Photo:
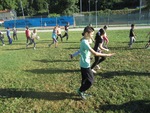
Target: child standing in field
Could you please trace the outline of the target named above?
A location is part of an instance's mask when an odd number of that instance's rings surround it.
[[[86,28],[85,26],[83,33],[82,32],[83,38],[81,40],[80,46],[80,50],[81,54],[80,61],[81,74],[82,76],[81,85],[79,89],[78,88],[77,92],[81,97],[82,99],[86,99],[87,94],[84,92],[86,91],[91,87],[94,81],[94,78],[93,73],[90,66],[90,57],[91,53],[96,56],[111,56],[114,54],[109,54],[99,53],[95,51],[91,48],[89,43],[89,39],[93,37],[94,31],[95,30],[91,27],[87,26]]]
[[[27,44],[27,48],[28,46],[29,45],[34,44],[33,48],[35,51],[36,47],[36,43],[35,40],[37,36],[37,30],[35,28],[31,34],[31,37],[30,42],[31,43]]]
[[[108,48],[108,44],[109,42],[107,34],[106,33],[107,27],[106,24],[103,28],[105,31],[105,33],[103,37],[104,41],[104,47]]]
[[[109,49],[104,48],[103,45],[104,39],[103,39],[105,34],[105,30],[104,29],[100,29],[96,34],[95,38],[95,42],[94,49],[95,51],[100,53],[103,51],[101,50],[109,51]],[[96,67],[99,69],[100,69],[99,64],[105,60],[106,58],[107,57],[103,56],[98,57],[100,56],[95,56],[95,60],[91,67],[91,68],[94,74],[95,73],[97,72],[93,69]]]
[[[57,28],[59,27],[55,26],[53,29],[52,35],[52,39],[53,39],[52,43],[47,46],[51,47],[52,44],[55,44],[55,48],[57,48],[58,44],[58,42],[56,38],[57,36]]]
[[[17,30],[14,26],[13,31],[13,38],[14,40],[18,40],[17,34]]]
[[[9,44],[12,44],[12,40],[9,27],[8,26],[6,33],[8,38]]]
[[[136,25],[132,24],[131,23],[131,27],[129,35],[130,40],[129,44],[129,48],[132,48],[132,44],[137,40],[135,40],[136,36],[134,32],[134,26]]]
[[[57,31],[57,41],[59,36],[60,38],[62,43],[62,39],[61,30],[60,26],[58,26]]]
[[[69,37],[68,33],[69,27],[69,22],[67,22],[67,24],[65,26],[65,33],[62,37],[63,39],[65,36],[67,41]]]
[[[30,41],[31,43],[31,33],[28,27],[27,26],[25,32],[26,36],[26,40],[27,38],[26,43],[26,47],[28,47],[28,42]]]
[[[2,43],[2,46],[5,46],[4,42],[3,38],[4,40],[4,35],[0,30],[0,39]]]

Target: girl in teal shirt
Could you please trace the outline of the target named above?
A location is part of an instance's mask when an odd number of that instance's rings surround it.
[[[81,54],[80,61],[81,74],[82,76],[81,85],[79,89],[78,88],[77,92],[81,97],[82,99],[86,99],[87,94],[84,92],[87,90],[91,87],[94,81],[94,78],[93,73],[90,66],[90,57],[91,53],[96,56],[111,56],[115,54],[109,54],[99,53],[93,50],[90,45],[89,43],[89,39],[93,38],[94,32],[94,28],[89,26],[87,26],[86,28],[85,26],[83,33],[82,32],[83,38],[81,40],[80,46],[80,50]]]

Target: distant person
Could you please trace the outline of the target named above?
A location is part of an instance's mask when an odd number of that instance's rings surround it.
[[[61,30],[60,26],[58,26],[57,31],[57,41],[59,36],[60,38],[62,43],[62,39]]]
[[[92,27],[93,26],[90,22],[89,26]]]
[[[33,33],[32,31],[31,36],[30,43],[27,44],[27,48],[28,46],[29,45],[34,44],[33,48],[35,51],[36,47],[36,43],[35,40],[37,36],[37,29],[33,29]]]
[[[45,21],[44,26],[45,28],[47,25]]]
[[[4,41],[4,35],[0,30],[0,39],[2,43],[2,46],[5,46]]]
[[[26,47],[28,47],[29,40],[31,43],[31,33],[27,25],[25,32],[27,41],[26,39]]]
[[[57,48],[58,44],[58,42],[56,38],[57,38],[57,28],[59,27],[55,26],[53,29],[52,34],[52,38],[53,40],[51,44],[48,44],[48,45],[50,48],[52,44],[55,44],[55,48]]]
[[[109,40],[106,32],[107,28],[106,24],[103,28],[105,31],[105,33],[103,37],[104,41],[104,47],[107,48],[108,48],[108,46]]]
[[[67,23],[64,28],[65,28],[65,33],[62,37],[63,39],[65,36],[67,41],[69,37],[68,33],[69,27],[69,22],[67,22]]]
[[[17,34],[17,30],[14,26],[13,31],[13,38],[14,40],[18,40]]]
[[[135,25],[133,24],[131,24],[131,27],[129,35],[130,40],[129,44],[129,48],[132,48],[132,44],[136,41],[135,37],[136,39],[136,33],[135,35],[134,29]]]
[[[11,36],[10,29],[11,28],[7,27],[6,36],[7,34],[9,44],[12,44],[12,40]]]
[[[103,47],[104,39],[103,38],[105,34],[105,30],[101,28],[96,34],[95,38],[95,42],[94,49],[96,52],[102,53],[103,50],[108,51],[110,50]],[[100,66],[99,66],[101,62],[103,62],[106,58],[106,56],[102,56],[98,57],[100,56],[95,56],[95,60],[92,65],[91,68],[93,72],[93,73],[97,73],[94,69],[96,66],[98,70],[99,68],[100,70]]]
[[[83,38],[81,39],[80,48],[81,55],[80,58],[80,65],[82,78],[81,82],[81,86],[80,87],[77,91],[77,92],[81,97],[82,99],[86,99],[87,97],[88,96],[90,95],[86,94],[86,91],[91,87],[94,82],[94,76],[90,66],[90,57],[91,53],[95,56],[111,56],[115,54],[106,54],[97,52],[93,50],[89,43],[89,39],[91,39],[93,37],[94,33],[94,28],[87,26],[86,28],[85,26],[83,33],[82,32]]]

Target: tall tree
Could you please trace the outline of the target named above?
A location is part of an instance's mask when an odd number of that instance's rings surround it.
[[[78,5],[77,7],[78,0],[50,0],[50,12],[52,13],[56,13],[61,14],[68,15],[79,12]]]
[[[150,10],[150,0],[146,0],[147,4],[147,6]]]

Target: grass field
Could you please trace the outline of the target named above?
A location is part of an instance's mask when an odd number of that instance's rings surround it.
[[[49,49],[47,45],[51,42],[51,32],[39,33],[40,39],[36,41],[37,43],[37,49],[33,51],[33,47],[31,46],[25,50],[26,39],[23,33],[18,34],[19,39],[18,41],[14,41],[12,45],[8,45],[7,39],[5,36],[5,42],[6,46],[0,46],[0,113],[86,113],[146,113],[150,112],[150,49],[144,49],[144,45],[149,41],[145,37],[149,29],[140,29],[135,31],[138,37],[136,43],[134,43],[132,49],[128,49],[129,37],[128,39],[129,30],[112,30],[107,32],[110,41],[109,46],[110,52],[115,52],[116,55],[107,59],[106,61],[101,64],[102,69],[98,70],[98,72],[95,76],[95,83],[87,92],[92,94],[93,96],[84,101],[76,94],[76,89],[79,88],[80,84],[81,77],[79,63],[79,56],[72,60],[69,58],[69,54],[74,52],[79,49],[79,44],[81,36],[81,32],[78,31],[70,32],[69,42],[64,39],[63,43],[59,42],[58,49],[53,46]]]

